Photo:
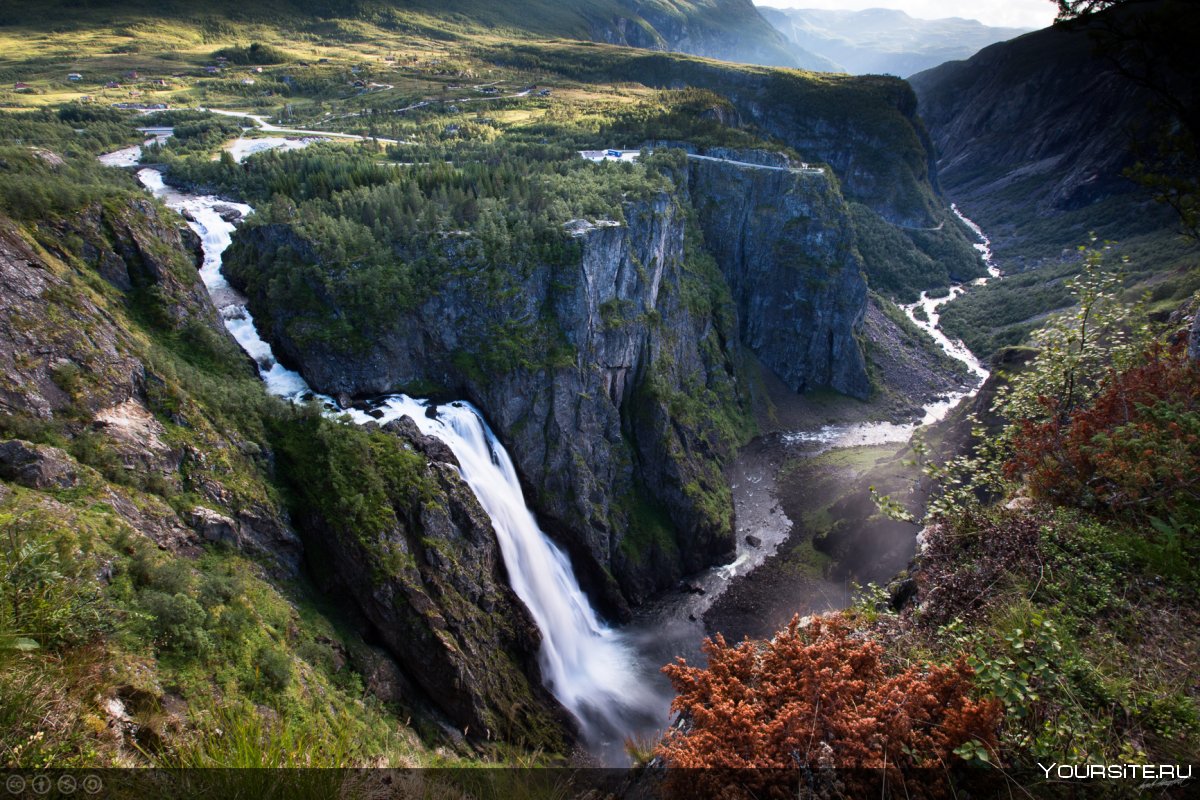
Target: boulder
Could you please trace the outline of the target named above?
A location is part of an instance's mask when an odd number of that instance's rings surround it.
[[[383,425],[383,430],[405,439],[411,443],[416,450],[426,456],[432,462],[444,463],[459,467],[459,461],[449,446],[441,440],[435,437],[423,434],[417,427],[415,422],[407,415]],[[430,416],[427,409],[426,415]]]
[[[78,482],[77,464],[68,454],[58,448],[35,444],[21,440],[8,440],[0,444],[0,477],[32,489],[60,489],[74,487]]]
[[[237,547],[241,542],[241,527],[238,522],[231,518],[202,506],[196,506],[189,513],[189,523],[206,542],[220,542]]]

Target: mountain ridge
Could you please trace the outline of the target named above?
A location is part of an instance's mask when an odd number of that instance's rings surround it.
[[[985,46],[1026,33],[1030,29],[987,26],[977,20],[959,17],[951,17],[929,20],[913,17],[900,10],[875,8],[858,11],[792,8],[786,9],[759,7],[761,14],[796,46],[827,60],[841,71],[857,74],[880,73],[906,76],[951,60],[965,58]]]

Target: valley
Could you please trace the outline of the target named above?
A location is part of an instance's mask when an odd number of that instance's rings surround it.
[[[399,785],[427,794],[671,797],[793,791],[797,780],[887,797],[876,781],[989,795],[1048,788],[1031,766],[1045,758],[1185,761],[1197,738],[1193,469],[1199,407],[1194,243],[1174,235],[1192,200],[1161,158],[1136,175],[1114,129],[1148,100],[1091,65],[1070,24],[1104,25],[1125,7],[1017,38],[911,78],[804,72],[805,55],[742,0],[536,5],[536,23],[506,7],[286,0],[246,9],[126,1],[80,8],[59,31],[20,8],[0,14],[1,68],[19,79],[0,99],[0,529],[5,585],[0,619],[0,768],[114,768],[128,795],[247,788],[259,773],[291,792],[351,795]],[[1018,134],[1062,123],[1096,128],[1092,139]],[[1121,99],[1108,118],[1073,105],[1099,95]],[[980,111],[1030,81],[1053,90]]]

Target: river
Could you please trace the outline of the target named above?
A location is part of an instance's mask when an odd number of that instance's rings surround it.
[[[200,275],[232,336],[255,362],[268,392],[295,402],[320,401],[332,416],[363,424],[410,416],[421,431],[445,441],[459,460],[463,477],[491,518],[514,590],[527,606],[543,635],[539,661],[546,686],[576,719],[592,754],[608,765],[628,763],[622,746],[626,736],[651,739],[669,723],[670,687],[657,669],[680,654],[695,659],[704,632],[700,618],[733,578],[749,574],[772,556],[792,527],[774,498],[775,464],[768,459],[740,459],[731,474],[737,507],[739,552],[733,562],[690,578],[682,591],[670,593],[641,611],[632,624],[619,630],[603,623],[575,580],[568,556],[544,534],[524,499],[512,461],[478,410],[463,401],[439,405],[437,416],[426,416],[427,401],[396,394],[376,399],[368,409],[340,407],[333,398],[314,392],[301,375],[278,362],[269,343],[260,338],[245,300],[222,275],[222,257],[239,222],[254,212],[249,205],[168,188],[160,171],[145,167],[136,174],[143,185],[171,208],[181,213],[202,240],[203,262]],[[918,426],[937,421],[973,390],[941,399],[926,407],[923,420],[906,425],[884,422],[834,426],[785,434],[791,442],[821,450],[859,445],[906,441]],[[951,356],[965,363],[981,384],[988,372],[961,344],[947,339],[938,328],[938,309],[965,289],[956,285],[945,298],[923,297],[903,310]],[[267,149],[301,147],[307,142],[277,137],[236,142],[230,149],[237,161]],[[136,146],[100,158],[111,166],[134,166],[141,153]],[[990,275],[997,275],[979,228],[958,214],[980,236]]]

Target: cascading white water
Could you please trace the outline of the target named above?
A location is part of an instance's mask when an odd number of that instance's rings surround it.
[[[575,579],[567,555],[545,536],[525,503],[517,474],[510,458],[476,410],[464,401],[437,406],[435,417],[426,416],[428,402],[400,395],[384,398],[373,407],[374,415],[357,409],[348,410],[355,422],[388,421],[408,415],[422,432],[446,442],[461,463],[461,473],[493,521],[512,587],[531,613],[543,637],[539,663],[548,688],[581,723],[588,739],[597,742],[625,736],[631,719],[648,712],[657,699],[640,677],[634,652],[617,633],[600,622]]]
[[[599,620],[574,576],[567,555],[545,536],[525,503],[513,462],[479,413],[466,402],[439,405],[436,417],[426,417],[428,403],[399,394],[382,398],[374,405],[375,415],[356,409],[341,409],[332,398],[314,393],[302,376],[278,363],[269,344],[260,337],[243,299],[221,274],[222,254],[231,243],[235,225],[221,215],[233,212],[243,217],[254,212],[248,205],[176,192],[167,187],[159,170],[143,169],[137,174],[142,183],[170,207],[182,213],[202,240],[204,260],[200,275],[232,336],[255,361],[269,393],[294,401],[315,398],[324,402],[332,415],[348,415],[355,423],[385,422],[409,415],[423,433],[442,439],[459,459],[462,476],[492,520],[512,587],[530,611],[543,637],[539,658],[545,685],[577,719],[586,739],[606,753],[619,756],[621,739],[642,720],[665,720],[666,701],[650,688],[631,646]]]
[[[192,195],[177,192],[166,186],[161,172],[155,169],[142,169],[137,173],[141,183],[171,208],[183,214],[191,227],[201,238],[203,259],[200,276],[219,311],[226,327],[246,353],[256,362],[261,377],[270,393],[294,401],[299,401],[315,395],[302,376],[278,363],[269,344],[259,336],[243,297],[230,285],[222,273],[222,255],[231,243],[235,224],[221,216],[220,209],[235,213],[242,219],[254,212],[249,205],[221,200],[215,197]],[[332,398],[321,398],[332,404]]]
[[[981,255],[990,278],[999,278],[1003,275],[994,262],[990,239],[978,224],[963,214],[956,204],[952,203],[950,209],[960,221],[974,233],[978,240],[973,246]],[[980,285],[986,283],[987,278],[980,278],[975,283]]]

